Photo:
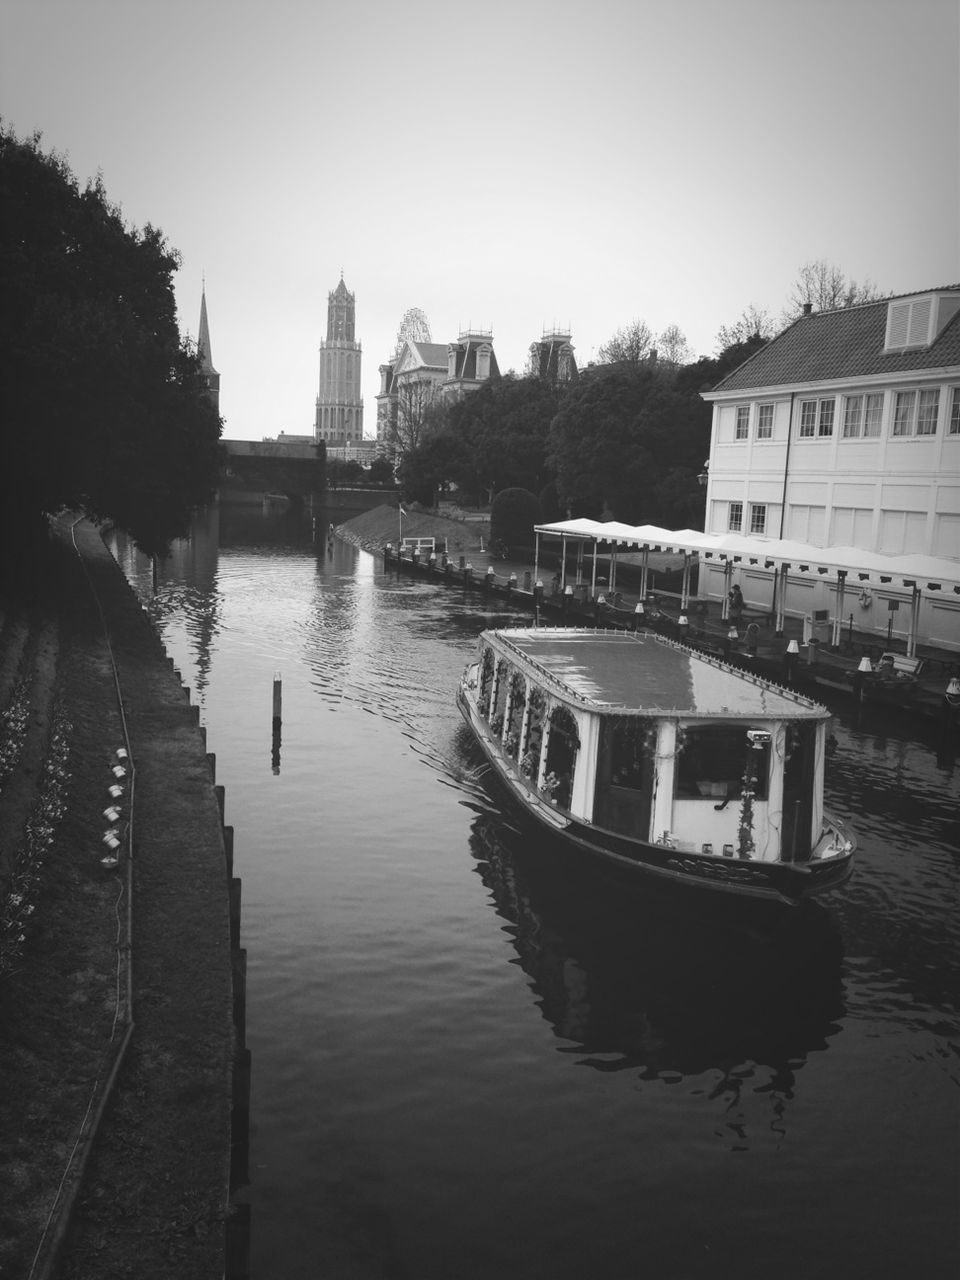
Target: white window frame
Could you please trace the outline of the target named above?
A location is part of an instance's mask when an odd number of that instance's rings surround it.
[[[801,400],[800,408],[799,439],[809,439],[832,438],[833,434],[835,411],[835,397]]]
[[[844,397],[844,406],[841,439],[878,438],[881,434],[884,393],[858,393]]]
[[[750,503],[750,533],[762,535],[766,533],[767,512],[767,503]]]
[[[932,438],[936,436],[939,413],[940,388],[931,388],[902,390],[895,392],[891,433],[894,438]]]
[[[749,427],[750,407],[746,405],[736,407],[735,433],[734,438],[735,441],[749,440]]]
[[[743,501],[730,501],[728,509],[728,531],[735,532],[742,532],[743,528],[744,506]]]
[[[773,438],[773,431],[775,411],[774,403],[762,403],[757,406],[756,429],[756,440],[769,440]]]

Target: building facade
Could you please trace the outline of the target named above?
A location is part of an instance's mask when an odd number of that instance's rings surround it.
[[[382,451],[396,457],[419,444],[432,406],[444,401],[459,400],[499,373],[491,330],[468,329],[461,331],[456,342],[440,344],[406,333],[402,326],[393,360],[379,366],[381,385],[377,400],[377,438]]]
[[[790,540],[822,548],[848,548],[852,574],[857,550],[891,556],[955,560],[960,583],[960,285],[827,312],[805,314],[703,397],[713,404],[705,532]],[[937,587],[923,599],[922,632],[931,643],[960,644],[960,594]],[[853,618],[857,628],[884,631],[899,604],[894,588],[861,589]],[[806,614],[832,608],[831,583],[790,577],[790,611]],[[762,605],[770,598],[770,577],[761,568],[741,570],[743,596]],[[701,565],[701,591],[715,595],[722,589],[720,568]]]
[[[529,349],[526,373],[530,377],[535,377],[555,386],[564,386],[577,382],[579,374],[569,330],[554,329],[544,331],[540,341],[532,343]]]
[[[363,406],[361,388],[361,344],[356,341],[356,310],[355,295],[347,291],[342,275],[339,284],[328,295],[327,335],[319,347],[319,391],[317,395],[314,438],[330,445],[348,446],[358,443],[363,437]]]

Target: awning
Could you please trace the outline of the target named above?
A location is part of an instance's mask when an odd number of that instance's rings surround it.
[[[597,547],[603,542],[614,548],[632,548],[674,553],[697,552],[704,559],[809,574],[814,577],[843,573],[851,585],[869,583],[913,590],[948,591],[960,595],[960,560],[922,555],[890,556],[853,547],[820,547],[809,543],[733,533],[709,534],[694,530],[669,530],[652,525],[630,526],[619,522],[578,519],[534,526],[536,533],[583,540]]]

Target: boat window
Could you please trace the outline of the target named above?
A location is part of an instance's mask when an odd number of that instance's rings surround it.
[[[481,661],[480,677],[477,703],[480,714],[487,716],[489,712],[495,665],[494,653],[490,647],[486,646],[483,651]]]
[[[510,682],[510,694],[508,699],[504,741],[504,749],[507,755],[514,759],[518,758],[521,733],[526,702],[526,682],[521,672],[515,671]]]
[[[490,720],[491,726],[495,734],[501,735],[503,731],[510,677],[510,665],[506,658],[501,658],[497,664],[493,707]]]
[[[646,785],[646,778],[650,775],[647,761],[655,755],[657,740],[657,723],[654,719],[642,717],[628,717],[612,722],[610,729],[610,782],[616,786],[636,789]]]
[[[522,774],[535,784],[539,773],[543,734],[543,727],[546,707],[544,695],[541,690],[534,688],[529,693],[529,708],[525,738],[521,746],[522,751],[520,764]]]
[[[573,776],[580,744],[576,722],[573,715],[563,706],[556,708],[550,717],[550,731],[547,747],[545,773],[542,788],[548,798],[562,808],[569,808],[572,794]]]
[[[678,750],[675,773],[675,792],[678,797],[713,799],[716,803],[741,794],[748,777],[753,783],[751,790],[756,798],[763,799],[767,797],[769,766],[769,743],[754,747],[748,739],[746,725],[710,725],[678,728]]]

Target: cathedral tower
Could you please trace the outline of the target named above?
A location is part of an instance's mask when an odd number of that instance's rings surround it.
[[[355,295],[347,291],[342,275],[340,282],[328,295],[327,336],[320,346],[319,392],[316,402],[315,439],[329,444],[344,445],[361,441],[363,434],[363,408],[361,390],[361,346],[355,339]]]
[[[212,364],[210,339],[205,296],[205,285],[202,289],[198,344],[198,351],[202,364],[203,373],[211,400],[215,408],[219,414],[219,398],[220,376]]]

